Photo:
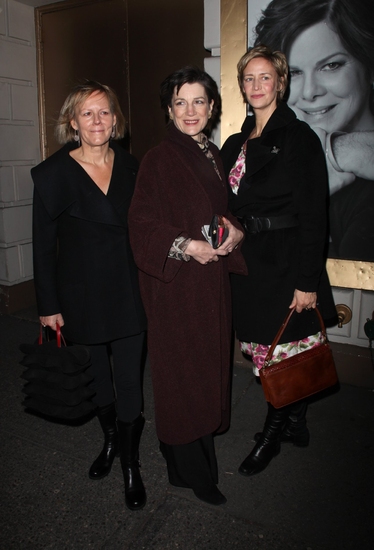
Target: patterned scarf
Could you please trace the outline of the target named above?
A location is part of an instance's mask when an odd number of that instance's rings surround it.
[[[206,156],[212,163],[215,170],[221,181],[222,179],[213,155],[209,148],[210,143],[207,137],[203,134],[202,135],[201,142],[198,141],[196,142],[202,151]]]

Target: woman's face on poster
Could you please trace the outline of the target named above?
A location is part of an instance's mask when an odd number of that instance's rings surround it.
[[[331,30],[326,23],[322,22],[312,26],[305,30],[296,38],[291,47],[288,57],[291,78],[289,104],[300,119],[306,121],[310,126],[322,128],[328,133],[339,131],[347,132],[373,129],[373,117],[370,112],[369,102],[370,98],[370,84],[364,66],[345,49],[337,33]]]

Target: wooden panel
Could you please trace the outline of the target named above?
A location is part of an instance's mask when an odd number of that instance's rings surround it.
[[[61,106],[73,86],[84,79],[93,79],[112,87],[119,96],[121,107],[126,118],[129,116],[129,105],[127,75],[127,16],[125,0],[82,0],[61,2],[36,9],[39,90],[42,145],[42,157],[45,158],[57,150],[60,146],[54,139],[54,128]]]
[[[129,51],[130,63],[129,67],[131,110],[131,137],[132,151],[139,160],[143,157],[146,151],[159,143],[165,132],[165,118],[160,106],[159,93],[160,83],[172,72],[186,65],[195,65],[202,69],[204,68],[204,58],[211,56],[204,48],[204,4],[202,0],[137,0],[128,0],[129,42]]]

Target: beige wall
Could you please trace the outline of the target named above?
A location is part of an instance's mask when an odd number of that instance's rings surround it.
[[[31,223],[32,184],[29,169],[40,161],[36,69],[36,56],[34,22],[34,8],[11,0],[0,0],[0,183],[0,284],[3,288],[32,279]]]

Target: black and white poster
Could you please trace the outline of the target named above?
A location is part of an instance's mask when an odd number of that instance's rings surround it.
[[[374,262],[374,5],[373,0],[274,0],[270,3],[265,0],[248,0],[248,29],[249,45],[265,44],[275,50],[279,50],[286,54],[290,70],[290,85],[286,100],[298,118],[308,123],[319,136],[326,155],[330,186],[329,211],[330,244],[328,257]]]

